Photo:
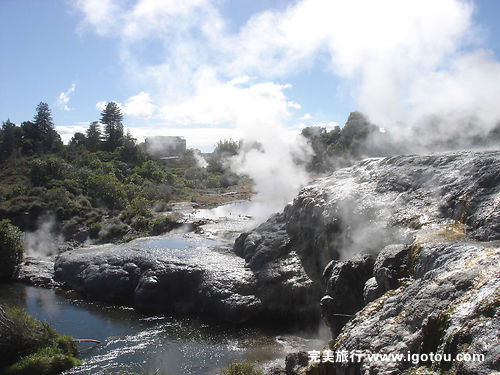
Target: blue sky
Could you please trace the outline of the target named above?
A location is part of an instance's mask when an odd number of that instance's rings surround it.
[[[498,60],[500,2],[488,0],[470,2],[454,0],[426,1],[332,1],[306,0],[298,1],[272,0],[77,0],[0,0],[2,58],[0,62],[0,120],[10,119],[17,123],[32,119],[37,102],[46,101],[51,107],[57,128],[66,140],[75,131],[83,131],[90,121],[98,120],[102,102],[118,101],[126,114],[124,123],[138,138],[156,134],[184,135],[190,146],[208,150],[218,139],[243,136],[259,138],[263,132],[254,123],[277,124],[292,133],[306,125],[344,123],[350,111],[360,109],[381,125],[415,121],[419,114],[443,113],[458,108],[485,113],[484,122],[499,120],[495,109],[500,71]]]

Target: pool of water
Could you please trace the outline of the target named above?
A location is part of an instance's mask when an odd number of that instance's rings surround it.
[[[0,303],[4,305],[22,307],[31,315],[52,325],[59,333],[69,335],[79,339],[92,339],[102,341],[98,345],[86,343],[80,344],[80,357],[85,364],[71,370],[66,374],[104,375],[122,370],[154,373],[158,369],[165,375],[192,375],[219,374],[221,368],[236,360],[245,360],[261,363],[264,368],[279,364],[283,366],[283,360],[287,353],[300,350],[317,350],[323,347],[329,338],[327,327],[322,327],[321,333],[301,330],[301,326],[286,330],[269,323],[267,328],[223,325],[194,318],[163,315],[147,315],[126,307],[113,306],[84,300],[80,296],[66,292],[33,287],[20,284],[2,284],[0,288]],[[207,218],[211,221],[203,227],[203,234],[183,233],[133,240],[130,245],[148,248],[160,258],[203,258],[208,263],[216,263],[221,267],[238,270],[243,260],[231,257],[215,248],[221,245],[230,246],[242,229],[252,223],[246,215],[250,202],[240,201],[213,209],[195,211],[196,218]]]
[[[6,284],[0,290],[0,304],[22,307],[31,315],[43,321],[49,322],[58,332],[82,339],[93,339],[101,341],[98,345],[86,343],[80,344],[80,356],[85,364],[72,370],[67,374],[102,374],[119,370],[142,371],[154,371],[158,369],[169,375],[182,374],[187,375],[216,374],[220,368],[236,360],[258,361],[267,365],[278,364],[290,350],[310,350],[320,348],[325,342],[316,340],[316,334],[311,332],[297,334],[270,328],[264,329],[222,325],[205,322],[192,318],[182,318],[163,315],[146,315],[129,308],[106,305],[82,300],[66,293],[18,284]]]

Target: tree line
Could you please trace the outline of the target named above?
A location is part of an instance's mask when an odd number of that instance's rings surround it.
[[[23,121],[19,127],[9,120],[3,122],[0,131],[0,161],[4,161],[11,156],[28,156],[62,152],[64,147],[60,136],[55,129],[51,112],[47,103],[41,101],[37,106],[33,121]],[[74,135],[69,143],[69,147],[84,147],[91,152],[102,151],[114,152],[118,147],[129,147],[135,141],[129,132],[124,133],[123,118],[120,107],[114,102],[109,102],[101,112],[100,122],[96,121],[91,122],[85,134],[79,132]]]

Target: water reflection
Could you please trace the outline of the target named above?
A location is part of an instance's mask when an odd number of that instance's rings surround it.
[[[41,320],[49,322],[61,333],[80,338],[89,338],[99,340],[103,343],[96,346],[85,344],[81,346],[81,358],[85,361],[84,365],[72,370],[67,374],[103,374],[110,371],[127,370],[136,371],[161,369],[165,374],[189,374],[196,375],[216,373],[219,368],[237,359],[245,359],[262,362],[276,360],[284,357],[286,351],[300,348],[308,350],[322,345],[290,335],[282,335],[276,339],[279,332],[254,328],[219,325],[205,322],[192,318],[181,318],[161,315],[151,316],[142,314],[129,308],[111,306],[79,300],[65,293],[17,284],[2,285],[0,292],[0,303],[12,306],[24,307],[28,313]]]

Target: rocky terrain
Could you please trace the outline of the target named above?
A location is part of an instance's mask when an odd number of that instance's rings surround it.
[[[370,361],[366,357],[342,363],[319,362],[308,366],[295,366],[294,357],[287,358],[287,369],[293,367],[293,371],[276,369],[273,373],[340,374],[410,374],[417,373],[489,374],[500,368],[498,346],[500,331],[499,312],[500,294],[500,152],[463,153],[423,156],[406,156],[366,160],[352,167],[340,170],[304,189],[285,211],[251,232],[241,235],[235,245],[236,252],[244,256],[249,266],[271,263],[290,256],[299,258],[304,271],[313,282],[321,286],[323,296],[320,302],[322,313],[331,330],[333,339],[327,347],[310,349],[342,352],[424,354],[435,353],[455,355],[459,353],[485,354],[484,360],[464,362],[431,361]]]
[[[146,245],[141,239],[127,245],[94,247],[63,253],[56,261],[55,280],[92,297],[132,305],[141,309],[206,314],[222,320],[242,322],[271,316],[302,323],[319,320],[321,313],[332,333],[331,351],[362,350],[366,353],[398,353],[485,354],[484,360],[475,362],[415,361],[378,362],[365,359],[343,363],[318,363],[304,366],[303,355],[290,356],[286,369],[275,369],[274,373],[341,374],[409,374],[419,368],[422,373],[450,371],[457,374],[488,374],[498,369],[500,270],[500,151],[489,151],[368,159],[348,168],[341,169],[303,189],[291,204],[252,231],[243,233],[236,239],[233,250],[207,243],[184,248]]]
[[[167,234],[163,236],[139,239],[126,244],[91,246],[64,252],[56,258],[54,269],[54,282],[63,287],[75,290],[89,298],[119,304],[129,305],[143,311],[182,314],[194,314],[226,322],[239,323],[255,320],[269,320],[277,317],[282,321],[298,321],[317,324],[320,314],[318,302],[320,297],[319,290],[303,271],[299,259],[292,254],[254,270],[245,266],[245,261],[231,251],[234,238],[229,235],[239,226],[239,232],[248,218],[238,214],[239,208],[235,205],[226,212],[222,210],[219,214],[233,217],[220,220],[211,218],[195,232]],[[19,275],[34,282],[42,277],[25,265]],[[196,220],[209,212],[198,212],[187,220]],[[225,228],[223,237],[220,228]]]

